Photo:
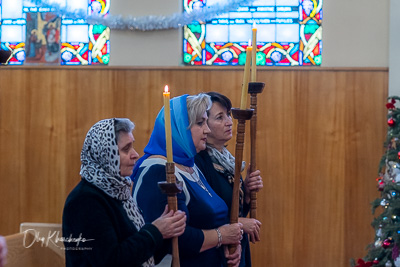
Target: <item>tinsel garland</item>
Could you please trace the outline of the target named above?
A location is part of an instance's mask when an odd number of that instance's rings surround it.
[[[88,15],[86,10],[67,10],[67,8],[57,3],[51,3],[47,0],[31,0],[29,1],[39,7],[50,7],[54,13],[55,13],[66,18],[77,19],[85,19],[90,24],[99,24],[107,26],[112,29],[136,31],[144,31],[163,30],[177,28],[193,23],[195,21],[207,21],[220,15],[235,10],[241,6],[250,4],[256,0],[238,0],[220,1],[224,3],[215,4],[211,6],[207,6],[201,9],[196,9],[189,13],[175,13],[169,16],[156,16],[152,15],[148,16],[136,17],[129,16],[126,18],[120,15],[113,15],[109,14],[104,17],[100,15]]]

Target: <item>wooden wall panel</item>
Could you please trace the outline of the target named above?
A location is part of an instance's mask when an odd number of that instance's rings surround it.
[[[259,218],[262,223],[262,241],[251,247],[254,266],[333,266],[349,266],[349,259],[365,256],[364,247],[373,240],[372,217],[369,203],[378,196],[375,179],[386,133],[386,102],[388,83],[388,69],[271,68],[258,70],[258,80],[266,82],[266,87],[258,99],[258,166],[262,172],[265,187],[258,195]],[[219,91],[231,98],[234,106],[239,106],[242,70],[238,68],[173,68],[169,69],[147,68],[24,68],[0,68],[0,234],[6,235],[18,232],[19,224],[27,221],[60,223],[65,198],[79,180],[80,150],[88,128],[100,119],[112,117],[130,117],[136,124],[135,136],[137,149],[141,155],[151,133],[155,117],[162,105],[162,91],[165,84],[169,85],[174,96],[186,93],[192,94],[204,91]],[[249,159],[249,150],[245,147],[245,160]],[[227,148],[234,151],[234,139]]]

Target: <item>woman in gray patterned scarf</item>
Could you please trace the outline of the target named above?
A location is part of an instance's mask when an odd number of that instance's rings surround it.
[[[196,165],[200,168],[213,190],[224,200],[228,207],[231,207],[235,167],[235,159],[231,153],[226,149],[226,144],[232,137],[232,119],[230,114],[231,106],[231,101],[224,95],[214,92],[209,92],[208,94],[211,98],[212,106],[208,111],[208,125],[211,131],[207,137],[207,149],[202,151],[196,155],[195,160]],[[250,208],[250,194],[253,190],[257,192],[264,186],[258,169],[250,174],[248,169],[246,180],[241,180],[239,203],[239,222],[243,224],[244,235],[241,242],[242,250],[241,261],[239,266],[244,267],[251,267],[249,240],[254,243],[260,240],[260,232],[261,222],[255,219],[246,218]],[[242,163],[242,172],[245,167],[245,162]]]
[[[135,140],[132,131],[135,125],[128,119],[106,119],[96,123],[88,132],[81,153],[81,180],[69,195],[66,201],[63,214],[63,234],[66,251],[66,266],[153,266],[163,258],[169,251],[170,245],[165,239],[180,236],[184,231],[186,224],[186,215],[180,211],[174,212],[165,207],[164,213],[157,219],[151,223],[145,224],[139,208],[131,195],[132,182],[130,176],[134,165],[139,156],[133,146]]]

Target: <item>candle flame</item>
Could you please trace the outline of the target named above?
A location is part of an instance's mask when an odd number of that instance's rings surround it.
[[[169,92],[169,88],[167,84],[166,86],[165,84],[164,93],[168,93]]]
[[[249,39],[248,44],[249,48],[252,44],[251,41],[251,39]]]
[[[253,25],[252,28],[255,29],[256,27],[256,23],[257,22],[253,21]]]

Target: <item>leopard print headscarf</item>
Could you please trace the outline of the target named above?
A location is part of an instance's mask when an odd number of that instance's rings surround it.
[[[88,132],[85,139],[81,153],[81,169],[80,174],[82,178],[94,185],[111,197],[122,201],[125,210],[129,218],[138,230],[145,224],[142,216],[135,202],[132,197],[130,188],[132,184],[130,177],[122,177],[120,174],[120,160],[114,127],[115,119],[106,119],[95,123]],[[153,257],[146,262],[141,266],[155,266]]]

